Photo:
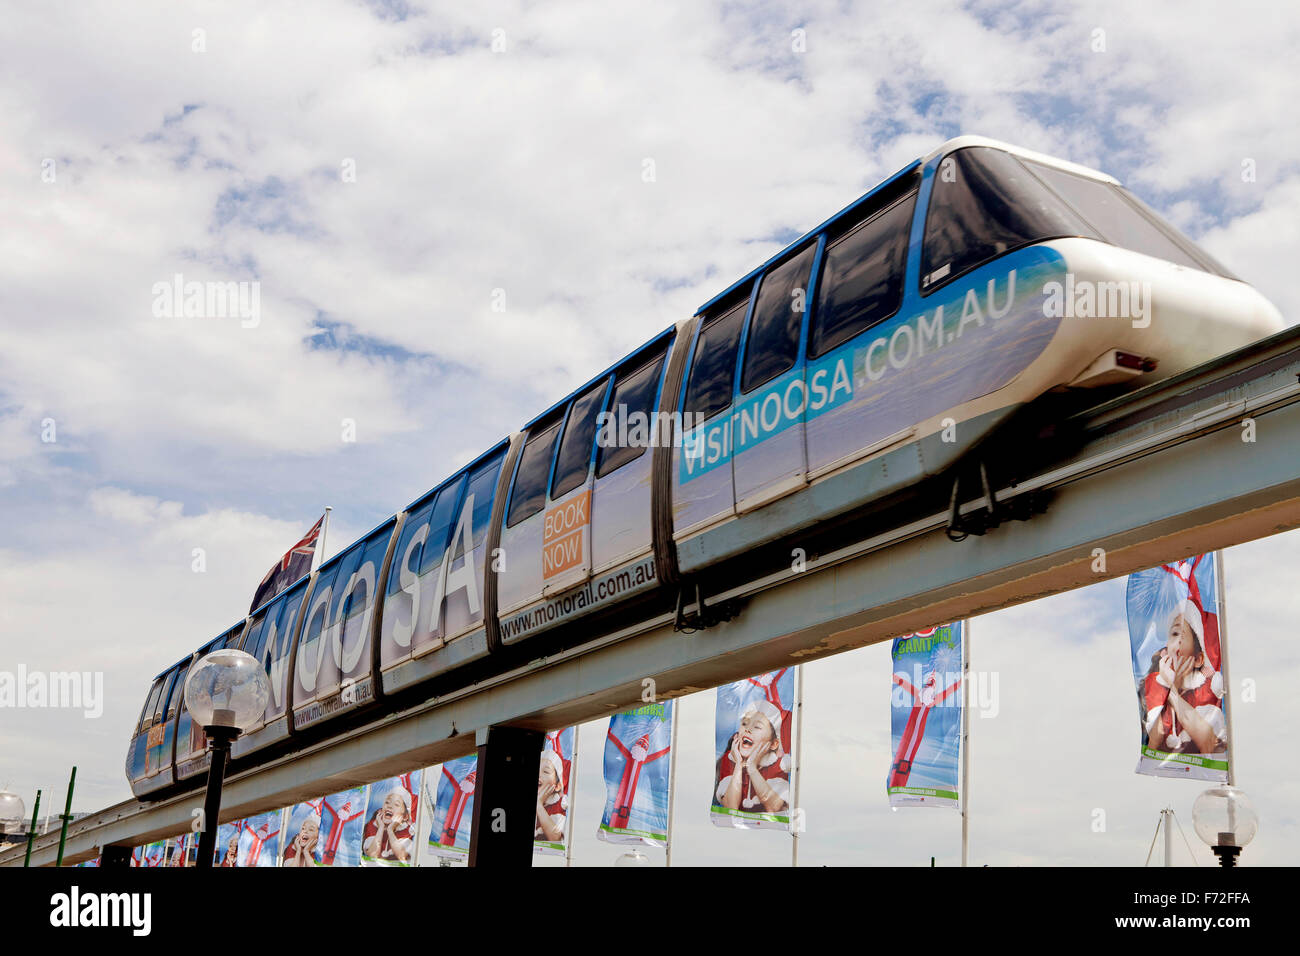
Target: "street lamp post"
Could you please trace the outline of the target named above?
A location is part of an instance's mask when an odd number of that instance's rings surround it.
[[[191,669],[185,685],[185,701],[192,719],[201,725],[210,742],[211,757],[196,866],[210,868],[213,864],[223,782],[232,742],[265,712],[270,692],[269,681],[260,663],[249,654],[234,649],[222,649],[207,655]]]
[[[1255,837],[1258,826],[1258,817],[1253,805],[1244,792],[1230,785],[1208,789],[1195,799],[1192,810],[1193,824],[1198,836],[1214,851],[1223,867],[1234,867],[1240,851]]]

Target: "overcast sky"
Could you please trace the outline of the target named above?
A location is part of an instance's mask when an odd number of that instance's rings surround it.
[[[331,504],[330,555],[904,164],[958,133],[987,134],[1113,173],[1294,318],[1300,311],[1293,266],[1300,240],[1299,13],[1278,3],[713,3],[427,3],[318,1],[310,3],[43,3],[12,7],[0,21],[0,669],[102,671],[106,701],[99,719],[55,711],[0,712],[0,786],[61,796],[71,764],[79,765],[77,808],[92,810],[128,797],[122,757],[151,676],[239,618],[268,566]],[[974,723],[974,862],[1141,864],[1161,806],[1172,803],[1188,835],[1197,783],[1139,777],[1121,580],[986,616],[974,622],[974,668],[999,675],[1000,713]],[[887,806],[889,652],[884,644],[807,666],[804,863],[955,863],[958,814]],[[1300,682],[1294,533],[1236,548],[1226,555],[1234,679],[1256,679],[1258,701],[1237,708],[1239,783],[1257,799],[1264,822],[1250,862],[1294,863],[1300,850],[1294,688]],[[676,863],[781,863],[789,853],[784,834],[718,831],[709,825],[713,692],[682,701]],[[184,279],[259,282],[260,322],[156,316],[154,286]],[[602,722],[582,729],[577,863],[609,863],[619,851],[595,842]],[[1091,832],[1094,808],[1107,810],[1107,832]]]

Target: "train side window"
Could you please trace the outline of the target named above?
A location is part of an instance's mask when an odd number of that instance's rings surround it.
[[[807,310],[808,283],[816,246],[812,245],[767,273],[762,278],[750,325],[742,376],[741,390],[746,393],[764,384],[793,367],[797,359],[802,322]]]
[[[560,443],[551,492],[552,499],[557,499],[583,484],[588,476],[597,423],[597,416],[601,409],[608,382],[606,378],[575,400]]]
[[[664,357],[662,352],[647,364],[628,374],[621,375],[616,383],[610,407],[612,419],[601,435],[596,474],[598,479],[639,458],[656,438],[654,402]],[[619,422],[626,422],[629,435],[640,421],[646,422],[645,442],[633,441],[626,435],[619,435]]]
[[[264,646],[265,639],[269,629],[268,624],[278,612],[280,601],[275,606],[268,608],[267,611],[256,617],[249,626],[244,642],[244,649],[252,656],[260,660]]]
[[[506,453],[503,448],[498,454],[478,465],[470,475],[467,494],[473,496],[474,503],[471,515],[472,531],[471,548],[479,548],[486,537],[491,520],[491,515],[501,468]]]
[[[440,565],[457,517],[455,511],[465,479],[463,474],[448,484],[440,491],[430,514],[428,534],[423,545],[423,552],[418,568],[418,574],[422,577]]]
[[[176,670],[171,670],[164,679],[162,688],[156,702],[151,722],[151,726],[156,725],[162,721],[164,712],[176,678]]]
[[[826,249],[818,289],[818,300],[810,334],[808,353],[810,357],[818,357],[897,312],[902,300],[908,239],[917,194],[912,193],[895,202],[845,235],[829,243]]]
[[[744,301],[727,311],[707,319],[698,336],[687,390],[684,412],[696,414],[698,421],[705,421],[730,406],[734,390],[736,355],[741,327],[748,303]]]
[[[1068,236],[1098,238],[1094,231],[1009,154],[989,147],[971,147],[955,151],[942,160],[935,175],[927,213],[921,265],[921,289],[924,294],[994,258],[1027,244]]]
[[[540,511],[544,506],[547,484],[551,468],[553,447],[561,422],[557,419],[548,424],[542,423],[535,427],[526,441],[515,477],[506,527],[512,527]]]
[[[164,682],[164,677],[159,677],[155,682],[142,709],[138,732],[142,732],[152,726],[152,720]]]
[[[185,682],[187,678],[190,664],[186,663],[179,672],[170,699],[166,713],[166,720],[171,721],[175,717],[184,697]]]

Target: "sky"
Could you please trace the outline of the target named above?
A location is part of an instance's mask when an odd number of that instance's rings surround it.
[[[71,764],[78,765],[78,809],[93,810],[130,796],[122,768],[127,739],[152,676],[237,620],[266,569],[331,505],[330,555],[905,164],[959,133],[983,134],[1102,169],[1123,181],[1295,320],[1300,292],[1288,278],[1300,238],[1300,74],[1289,64],[1300,39],[1300,13],[1274,3],[705,3],[441,3],[323,0],[308,3],[50,3],[16,7],[0,21],[0,670],[102,672],[104,712],[0,711],[0,783],[23,794],[62,792]],[[973,666],[999,677],[1000,712],[973,724],[972,861],[999,864],[1141,864],[1161,807],[1172,804],[1188,836],[1197,783],[1138,777],[1121,582],[1110,582],[977,618]],[[883,644],[807,665],[803,863],[947,864],[957,860],[960,820],[951,810],[888,810],[888,649]],[[1294,863],[1300,850],[1292,687],[1300,678],[1298,652],[1279,637],[1294,631],[1296,532],[1230,549],[1226,558],[1235,680],[1255,679],[1258,697],[1236,716],[1240,779],[1264,818],[1251,862]],[[676,864],[782,863],[790,849],[787,835],[711,828],[703,801],[712,774],[712,691],[682,700]],[[258,283],[258,318],[187,318],[158,300],[177,275],[185,280]],[[594,841],[603,725],[581,733],[575,862],[609,863],[619,851]],[[1097,807],[1106,810],[1106,832],[1092,832]]]

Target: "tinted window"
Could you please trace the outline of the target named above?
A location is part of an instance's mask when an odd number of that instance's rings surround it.
[[[158,678],[152,688],[142,711],[140,723],[140,730],[146,729],[152,724],[152,720],[164,682],[164,678]]]
[[[274,711],[283,683],[284,671],[276,669],[275,664],[281,661],[287,662],[293,638],[292,630],[306,593],[305,585],[300,585],[281,597],[268,610],[257,639],[256,650],[252,650],[249,639],[245,639],[245,649],[261,661],[274,686],[269,707]]]
[[[794,366],[797,358],[802,322],[807,309],[807,289],[816,246],[810,246],[790,260],[769,271],[762,279],[751,322],[742,377],[742,391],[747,392],[767,382]]]
[[[505,454],[504,448],[501,452],[477,466],[471,474],[469,483],[468,494],[473,496],[474,503],[471,515],[472,527],[472,547],[476,549],[482,545],[486,537],[491,520],[491,515],[501,468]]]
[[[333,605],[334,621],[343,622],[346,638],[357,635],[351,625],[359,625],[361,621],[352,621],[369,610],[374,599],[374,592],[382,567],[392,529],[388,527],[368,537],[360,546],[354,545],[351,551],[341,560],[337,584],[332,600]]]
[[[1202,267],[1221,276],[1233,279],[1239,278],[1222,263],[1200,246],[1192,241],[1134,194],[1124,188],[1110,187],[1124,197],[1149,220],[1163,227],[1168,236],[1190,255],[1202,262]]]
[[[422,576],[440,566],[457,516],[457,510],[466,478],[463,475],[439,492],[435,505],[432,509],[429,525],[430,529],[423,545],[423,552],[418,567],[418,573]]]
[[[646,365],[630,373],[621,375],[616,384],[610,408],[614,419],[602,435],[596,473],[599,478],[640,457],[655,438],[653,431],[655,401],[664,357],[662,353]],[[632,431],[636,422],[646,421],[645,441],[633,440]],[[617,434],[618,422],[627,421],[627,436]]]
[[[182,702],[184,697],[185,682],[188,674],[189,664],[187,663],[180,671],[175,682],[169,703],[167,709],[166,717],[169,721],[174,717]]]
[[[1029,243],[1062,236],[1096,237],[1095,233],[1011,155],[995,149],[978,147],[959,150],[944,158],[935,173],[926,224],[921,267],[921,289],[927,292],[991,259]]]
[[[748,302],[742,302],[730,310],[706,320],[699,334],[691,370],[684,411],[694,413],[707,420],[730,405],[734,388],[736,355],[740,331]]]
[[[244,647],[247,653],[260,659],[261,653],[265,642],[267,630],[266,624],[270,614],[274,613],[275,607],[268,608],[266,612],[254,617],[245,634]]]
[[[156,724],[162,720],[167,704],[169,696],[175,680],[176,672],[172,671],[165,678],[161,692],[157,699],[153,715],[153,723]]]
[[[585,482],[588,476],[597,422],[597,416],[601,409],[608,382],[603,380],[585,394],[576,399],[561,441],[556,466],[552,490],[552,498],[559,498]]]
[[[809,356],[816,357],[846,341],[872,325],[894,314],[901,304],[909,231],[916,197],[914,193],[898,201],[827,246],[818,289],[818,303],[809,340]]]
[[[1132,205],[1118,189],[1110,184],[1037,163],[1025,162],[1027,166],[1042,179],[1099,232],[1101,237],[1120,247],[1200,270],[1204,267]]]
[[[507,526],[513,526],[541,510],[544,504],[552,457],[552,451],[560,425],[558,420],[544,427],[536,428],[526,442],[516,474],[510,505]]]
[[[412,541],[421,530],[427,528],[436,497],[434,494],[423,504],[408,514],[394,553],[392,570],[387,579],[386,592],[390,597],[401,589],[399,569],[402,562],[406,563],[407,570],[413,574],[418,574],[424,550],[429,547],[427,534],[423,542],[412,545]]]

